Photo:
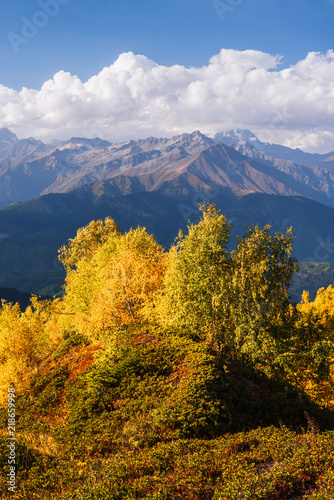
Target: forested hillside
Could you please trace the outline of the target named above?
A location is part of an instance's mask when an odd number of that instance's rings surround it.
[[[272,231],[270,226],[253,225],[245,229],[233,251],[228,245],[232,227],[214,205],[201,205],[201,219],[179,234],[168,253],[143,226],[123,233],[112,218],[95,221],[77,231],[77,235],[59,250],[59,259],[67,272],[64,297],[44,301],[35,296],[26,310],[4,301],[0,310],[1,468],[1,494],[6,498],[8,387],[15,393],[17,470],[14,498],[59,499],[243,499],[332,498],[334,494],[334,402],[332,362],[333,350],[334,288],[320,289],[313,303],[306,291],[300,304],[290,303],[288,290],[298,265],[292,255],[294,235],[291,228],[282,233]]]

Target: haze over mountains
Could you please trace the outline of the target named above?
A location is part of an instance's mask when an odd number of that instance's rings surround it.
[[[4,207],[16,201],[26,201],[48,193],[64,193],[80,186],[122,175],[134,177],[150,174],[150,179],[145,181],[145,190],[156,190],[163,182],[177,178],[181,173],[190,172],[230,189],[236,194],[246,194],[252,192],[263,192],[268,194],[301,195],[334,207],[334,152],[323,155],[306,153],[281,146],[262,143],[251,132],[238,130],[218,134],[212,139],[198,132],[176,136],[170,139],[153,137],[116,144],[100,139],[75,138],[55,144],[46,144],[33,138],[19,140],[7,129],[0,129],[0,206]]]
[[[239,148],[243,146],[246,148],[245,151],[251,151],[254,149],[265,156],[289,161],[298,164],[310,166],[322,166],[325,168],[330,164],[327,162],[332,162],[330,166],[333,166],[334,158],[334,151],[327,154],[308,153],[298,149],[294,149],[277,144],[263,143],[253,133],[248,130],[243,130],[237,129],[226,132],[222,132],[215,135],[214,140],[230,146]]]
[[[59,269],[57,249],[82,226],[94,219],[112,216],[124,231],[139,224],[147,227],[166,248],[171,244],[180,226],[185,229],[188,219],[195,220],[198,216],[198,202],[212,201],[223,210],[234,227],[233,234],[243,234],[245,224],[258,223],[262,225],[272,223],[275,230],[285,231],[291,224],[296,234],[295,253],[299,260],[334,261],[334,186],[334,152],[322,155],[305,153],[282,146],[262,143],[251,132],[238,130],[217,134],[213,139],[198,132],[176,136],[170,139],[152,137],[115,144],[101,139],[73,138],[68,141],[46,144],[33,138],[19,140],[8,129],[0,129],[0,218],[0,273],[44,272]],[[4,286],[12,285],[6,281]]]

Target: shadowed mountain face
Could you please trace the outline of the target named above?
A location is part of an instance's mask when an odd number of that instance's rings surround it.
[[[292,161],[270,157],[257,149],[259,140],[247,136],[252,144],[242,141],[230,147],[196,132],[167,139],[149,138],[115,145],[101,139],[73,138],[69,141],[48,145],[34,139],[19,140],[3,128],[0,132],[0,145],[6,143],[0,150],[0,192],[3,206],[15,200],[26,200],[0,209],[0,273],[56,272],[61,266],[57,258],[58,249],[70,238],[75,236],[76,230],[93,220],[111,216],[124,231],[139,224],[146,227],[168,249],[180,228],[186,229],[188,220],[195,221],[199,218],[198,202],[213,202],[224,212],[234,227],[232,235],[244,234],[244,225],[272,223],[274,231],[284,231],[292,225],[296,235],[295,256],[300,260],[334,262],[334,184],[331,170],[318,166],[297,165]],[[6,286],[13,285],[6,278]]]
[[[21,310],[25,310],[30,304],[31,293],[21,292],[12,288],[8,288],[0,287],[0,300],[4,300],[8,302],[16,303],[18,302],[21,308]]]
[[[17,203],[0,210],[1,243],[0,248],[0,273],[54,270],[62,268],[57,258],[57,251],[70,237],[74,237],[77,229],[87,224],[94,219],[103,219],[107,216],[111,216],[125,232],[136,225],[145,226],[166,249],[172,244],[180,228],[186,229],[188,220],[195,223],[199,218],[198,202],[215,202],[216,206],[223,211],[233,226],[232,235],[242,235],[245,231],[244,225],[272,223],[274,231],[285,231],[288,227],[293,226],[296,237],[294,253],[299,260],[324,260],[334,262],[334,255],[331,242],[334,241],[334,209],[314,201],[294,195],[289,196],[271,195],[264,193],[254,193],[238,196],[230,187],[216,184],[209,180],[200,177],[194,172],[185,169],[171,179],[155,179],[153,173],[135,177],[121,175],[107,181],[102,181],[79,187],[67,193],[45,195],[34,200],[22,203]],[[233,237],[230,245],[235,246],[236,241]]]

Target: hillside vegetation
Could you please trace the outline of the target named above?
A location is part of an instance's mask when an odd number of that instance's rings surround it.
[[[224,216],[212,205],[201,205],[202,217],[197,224],[189,224],[187,234],[181,232],[168,253],[140,226],[122,234],[114,220],[93,221],[60,249],[59,257],[66,270],[65,294],[50,301],[33,297],[30,305],[23,313],[17,305],[3,301],[0,313],[0,376],[1,404],[0,465],[2,473],[0,489],[3,498],[32,499],[233,499],[265,500],[301,498],[324,499],[334,497],[334,399],[331,360],[333,354],[334,288],[321,289],[312,303],[306,291],[299,305],[290,304],[288,290],[298,262],[292,257],[293,234],[290,228],[285,234],[272,232],[270,226],[252,226],[239,238],[236,250],[228,250],[231,227]],[[15,388],[17,452],[16,490],[14,494],[7,490],[7,408],[8,388]]]

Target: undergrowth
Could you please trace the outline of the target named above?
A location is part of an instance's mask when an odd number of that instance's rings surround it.
[[[276,500],[294,498],[325,499],[334,497],[334,432],[321,430],[334,427],[331,412],[317,407],[304,395],[280,380],[268,377],[254,368],[236,362],[225,364],[215,358],[205,346],[171,333],[163,336],[154,328],[136,330],[128,329],[117,349],[107,345],[94,351],[82,337],[68,335],[40,369],[40,373],[32,381],[30,390],[16,401],[17,429],[17,492],[12,497],[18,499],[149,499]],[[7,466],[6,413],[4,408],[1,412],[2,429],[0,438],[1,498],[9,497],[6,482]]]

